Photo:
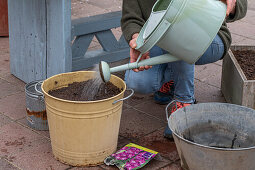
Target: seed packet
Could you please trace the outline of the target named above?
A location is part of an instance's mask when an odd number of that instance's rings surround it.
[[[151,150],[135,144],[131,143],[130,143],[126,145],[125,146],[115,153],[107,157],[104,161],[105,164],[109,166],[110,165],[116,165],[119,169],[124,170],[135,170],[143,167],[144,166],[152,159],[158,154],[158,152]]]

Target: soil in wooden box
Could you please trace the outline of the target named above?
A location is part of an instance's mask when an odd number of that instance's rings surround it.
[[[110,82],[104,83],[100,83],[96,89],[95,95],[91,96],[93,90],[93,85],[95,85],[94,80],[92,79],[89,80],[81,82],[76,82],[69,84],[68,83],[68,87],[64,87],[59,89],[54,90],[50,90],[48,93],[53,96],[58,98],[67,100],[76,101],[91,101],[100,100],[112,97],[120,93],[123,89],[120,89]]]
[[[248,81],[249,80],[255,80],[255,51],[253,50],[235,50],[233,51],[232,51],[239,64],[245,75]]]

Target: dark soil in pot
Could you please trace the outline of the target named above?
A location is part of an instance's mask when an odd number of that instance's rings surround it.
[[[92,92],[94,83],[92,79],[89,80],[81,82],[75,82],[71,84],[68,84],[68,87],[65,87],[54,90],[50,90],[48,93],[53,96],[58,98],[73,101],[92,101],[106,99],[114,96],[119,94],[124,89],[120,89],[110,82],[104,83],[100,83],[102,84],[98,85],[98,88],[96,92],[92,97],[84,94],[90,94],[90,90],[92,94]]]
[[[255,80],[255,51],[253,50],[234,50],[236,51],[232,51],[239,64],[245,75],[248,81],[249,80]]]

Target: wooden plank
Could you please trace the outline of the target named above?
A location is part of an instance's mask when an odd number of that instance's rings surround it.
[[[112,51],[118,48],[119,45],[116,39],[111,30],[104,30],[106,31],[101,31],[96,33],[95,35],[99,42],[102,47],[103,47],[104,51]]]
[[[35,1],[31,0],[8,0],[9,22],[9,29],[10,37],[9,35],[10,51],[10,67],[11,73],[20,79],[27,83],[35,80],[46,79],[46,16],[46,12],[45,0],[39,0]]]
[[[121,12],[122,11],[116,11],[118,12],[113,12],[99,15],[88,17],[81,18],[73,20],[72,21],[72,37],[74,36],[87,34],[94,33],[101,31],[106,30],[113,28],[116,28],[120,26]]]
[[[79,57],[84,56],[94,36],[93,34],[90,34],[82,36],[77,36],[73,43],[72,48],[72,54],[73,58],[75,58]]]
[[[119,46],[119,48],[129,48],[129,45],[125,39],[123,34],[122,34],[118,42]]]
[[[53,75],[65,72],[67,72],[71,71],[72,67],[72,63],[71,42],[71,0],[53,0],[55,1],[50,0],[46,0],[47,10],[47,77],[53,76]]]
[[[101,61],[112,62],[118,61],[127,58],[129,55],[129,50],[128,48],[124,48],[116,51],[110,52],[106,52],[102,50],[98,50],[89,52],[86,53],[85,57],[81,58],[73,59],[73,67],[72,71],[76,71],[91,67],[96,64],[97,64]]]

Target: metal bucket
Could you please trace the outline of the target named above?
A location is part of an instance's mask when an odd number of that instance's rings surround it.
[[[115,152],[117,145],[121,115],[122,111],[123,100],[131,96],[133,92],[127,97],[123,98],[126,89],[126,85],[124,81],[116,76],[111,76],[110,82],[119,88],[124,90],[115,96],[106,99],[93,101],[75,101],[65,100],[49,95],[48,91],[68,86],[71,83],[84,81],[94,78],[95,72],[91,71],[77,71],[79,72],[74,72],[59,74],[51,77],[45,80],[42,85],[42,90],[44,94],[49,124],[49,127],[52,149],[55,158],[64,163],[75,166],[85,166],[101,164],[106,157]]]
[[[29,83],[25,85],[26,102],[26,106],[27,116],[26,114],[27,122],[28,126],[29,126],[34,129],[39,130],[48,130],[47,114],[46,113],[44,98],[43,94],[41,90],[41,81],[34,81]]]
[[[174,138],[183,169],[196,170],[255,170],[255,164],[255,110],[242,106],[224,103],[202,103],[199,104],[188,106],[178,110],[171,115],[168,120],[168,124],[173,133]]]

